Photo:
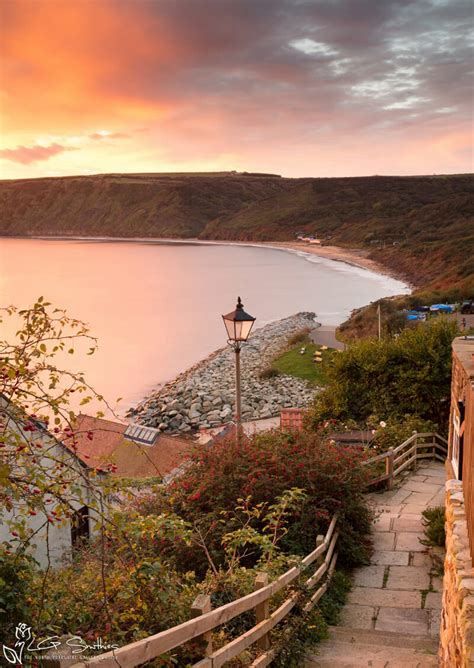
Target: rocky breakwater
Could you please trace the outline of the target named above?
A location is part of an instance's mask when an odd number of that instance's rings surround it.
[[[168,433],[187,433],[203,428],[218,426],[233,420],[235,384],[235,363],[233,350],[229,347],[217,351],[159,389],[129,412],[129,417],[136,422],[159,429]],[[300,379],[285,375],[278,375],[269,378],[261,377],[262,372],[270,366],[272,360],[287,347],[289,338],[303,329],[316,326],[314,313],[303,312],[269,324],[254,331],[247,343],[243,345],[241,355],[242,379],[242,418],[247,421],[267,418],[278,415],[282,407],[303,407],[310,402],[315,392],[315,387]]]

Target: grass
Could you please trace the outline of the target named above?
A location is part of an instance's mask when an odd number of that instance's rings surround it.
[[[312,343],[303,343],[291,348],[283,353],[272,362],[272,367],[281,373],[303,379],[315,385],[327,385],[327,379],[324,367],[333,354],[333,349],[322,350],[322,363],[313,362],[314,352],[321,349],[321,347]],[[307,349],[304,354],[300,354],[300,351],[303,346]]]

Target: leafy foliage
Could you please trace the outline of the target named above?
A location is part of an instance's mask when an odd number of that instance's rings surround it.
[[[439,506],[426,509],[422,512],[424,528],[426,539],[421,541],[424,545],[444,547],[446,539],[445,528],[445,510],[444,506]]]
[[[95,470],[86,471],[73,454],[76,443],[75,416],[70,403],[73,396],[77,405],[86,405],[94,399],[106,405],[101,396],[97,395],[84,379],[83,375],[58,366],[56,360],[66,358],[78,348],[91,355],[96,350],[96,342],[82,322],[67,316],[65,312],[52,306],[40,297],[31,309],[19,310],[11,306],[0,311],[0,323],[6,318],[12,318],[18,330],[14,342],[0,341],[0,452],[2,456],[0,471],[0,501],[6,512],[0,516],[0,520],[8,525],[12,536],[12,549],[20,550],[39,533],[48,535],[50,526],[64,524],[78,507],[85,505],[96,511],[96,519],[100,517],[103,496]]]
[[[29,617],[31,610],[31,598],[34,591],[34,583],[37,578],[38,566],[32,557],[24,553],[13,555],[11,548],[7,542],[0,546],[0,628],[5,636],[9,633],[20,623]]]
[[[212,448],[197,448],[193,453],[183,474],[169,485],[169,496],[147,500],[146,512],[150,511],[154,506],[161,510],[163,503],[171,503],[175,513],[199,527],[200,532],[207,537],[210,556],[218,565],[223,559],[221,544],[223,532],[231,530],[233,525],[226,516],[225,528],[221,523],[222,511],[233,511],[239,498],[250,499],[253,507],[269,507],[288,490],[296,488],[306,492],[299,508],[293,511],[288,532],[281,538],[281,547],[286,552],[303,555],[313,548],[316,535],[325,531],[336,509],[340,512],[341,531],[340,558],[347,563],[362,563],[367,556],[364,535],[370,531],[370,516],[363,495],[367,472],[360,464],[363,454],[352,449],[321,442],[316,434],[308,432],[288,433],[273,431],[242,438],[240,443],[230,437],[213,444]],[[261,518],[255,516],[252,526],[261,529]],[[234,521],[239,528],[245,518],[237,515]],[[245,565],[254,564],[255,556],[249,561]],[[198,568],[199,556],[195,556],[195,563]]]
[[[420,433],[427,432],[436,432],[438,428],[437,424],[430,421],[424,420],[412,415],[406,415],[399,419],[391,419],[386,422],[378,419],[378,416],[371,416],[367,421],[368,426],[373,428],[375,433],[373,439],[370,444],[371,448],[375,448],[380,453],[396,447],[405,441],[416,432]]]
[[[333,364],[327,371],[329,380],[328,387],[316,397],[309,417],[314,429],[323,421],[333,418],[341,420],[352,419],[362,422],[374,414],[388,418],[402,418],[406,415],[416,415],[425,420],[430,420],[445,428],[448,419],[451,371],[451,344],[458,331],[454,322],[441,319],[405,330],[396,338],[363,340],[355,342],[344,352],[334,357]]]

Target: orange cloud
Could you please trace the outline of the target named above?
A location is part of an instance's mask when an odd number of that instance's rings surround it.
[[[466,35],[470,19],[464,0],[441,3],[418,3],[395,0],[340,0],[336,3],[317,3],[288,0],[224,2],[220,0],[16,0],[0,1],[2,31],[0,109],[4,160],[8,160],[8,177],[117,171],[228,169],[275,171],[287,175],[327,175],[469,171],[469,134],[464,130],[471,116],[471,90],[467,83],[470,55]],[[52,152],[40,158],[39,145]],[[141,126],[150,128],[146,135],[135,130]],[[53,148],[74,147],[74,152]]]
[[[73,148],[64,146],[55,143],[48,146],[33,146],[29,147],[25,146],[18,146],[13,149],[6,149],[0,150],[0,158],[25,165],[28,165],[35,162],[47,160],[54,156],[67,151],[74,150]]]

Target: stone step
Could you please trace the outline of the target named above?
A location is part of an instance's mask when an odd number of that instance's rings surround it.
[[[410,636],[400,633],[383,632],[336,627],[329,627],[329,639],[319,645],[316,652],[310,653],[306,660],[305,668],[430,668],[438,666],[437,654],[438,648],[438,643],[428,636]]]

